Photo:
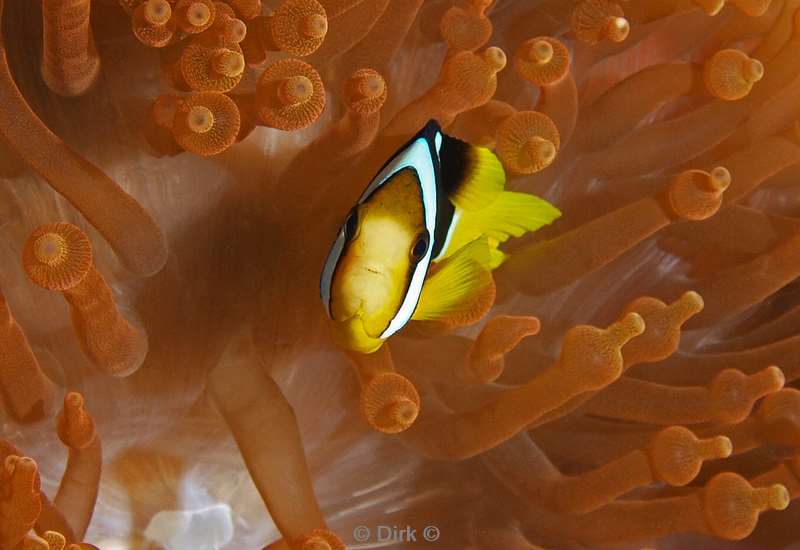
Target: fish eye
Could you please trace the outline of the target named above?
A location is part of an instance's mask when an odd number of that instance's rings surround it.
[[[344,233],[345,237],[348,241],[352,239],[356,234],[358,227],[358,213],[357,208],[354,207],[349,213],[344,225]]]
[[[429,235],[427,231],[420,234],[415,243],[412,249],[411,254],[412,259],[417,262],[421,260],[425,255],[428,249],[429,243]]]

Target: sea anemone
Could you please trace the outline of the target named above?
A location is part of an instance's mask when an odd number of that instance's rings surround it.
[[[800,158],[800,5],[796,0],[140,0],[0,2],[0,418],[0,549],[323,549],[433,546],[447,549],[620,548],[787,548],[796,546],[800,491],[800,227],[797,194]],[[510,191],[538,194],[562,211],[559,220],[530,234],[511,216],[484,238],[502,252],[496,271],[479,271],[481,293],[467,315],[413,321],[371,355],[345,351],[333,340],[319,295],[319,277],[339,228],[372,176],[431,118],[445,133],[495,152]]]

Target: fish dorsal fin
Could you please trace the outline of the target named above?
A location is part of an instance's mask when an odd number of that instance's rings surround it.
[[[492,256],[489,243],[485,237],[469,243],[442,264],[440,268],[426,280],[416,309],[412,319],[419,321],[437,321],[458,326],[469,325],[481,319],[493,305],[495,294],[495,287],[491,272]]]
[[[467,211],[475,211],[486,207],[497,198],[504,189],[506,178],[502,165],[493,152],[486,148],[475,146],[443,134],[443,140],[439,155],[440,156],[442,187],[453,204]]]

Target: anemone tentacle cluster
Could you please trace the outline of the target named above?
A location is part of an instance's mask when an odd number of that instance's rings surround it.
[[[413,547],[400,533],[405,527],[446,549],[551,548],[787,548],[797,544],[800,489],[800,132],[800,2],[793,0],[160,0],[0,2],[0,549],[247,548],[326,550],[350,547]],[[489,273],[479,313],[452,321],[413,321],[371,355],[341,350],[331,336],[317,285],[331,241],[364,188],[390,156],[431,118],[446,134],[492,150],[505,170],[507,190],[539,194],[564,213],[556,222],[529,235],[512,214],[486,239],[502,249],[502,266]]]

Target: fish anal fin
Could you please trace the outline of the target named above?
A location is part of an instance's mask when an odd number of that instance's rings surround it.
[[[416,310],[412,318],[416,321],[426,321],[440,323],[453,327],[474,324],[487,314],[494,303],[496,290],[491,271],[494,259],[487,239],[479,239],[466,245],[449,259],[426,281]]]

